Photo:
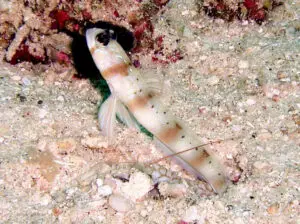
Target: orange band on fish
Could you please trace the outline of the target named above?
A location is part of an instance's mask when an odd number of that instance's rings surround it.
[[[130,67],[126,64],[124,63],[120,63],[118,64],[112,65],[112,66],[102,71],[101,73],[104,78],[107,79],[109,78],[117,75],[126,76],[128,75],[128,67]]]
[[[202,165],[210,156],[206,151],[207,150],[202,150],[204,151],[200,154],[196,156],[196,157],[189,161],[189,163],[193,165],[194,167],[198,167]]]
[[[93,55],[96,50],[96,47],[92,47],[89,49],[91,54]]]
[[[138,109],[144,108],[148,103],[149,101],[152,97],[152,96],[153,95],[149,94],[145,96],[137,96],[132,99],[127,105],[130,110],[130,111],[134,111]]]
[[[175,127],[169,128],[164,130],[160,133],[158,134],[158,138],[162,141],[166,143],[170,143],[171,142],[175,139],[176,139],[178,135],[182,129],[182,127],[177,123],[176,122]]]

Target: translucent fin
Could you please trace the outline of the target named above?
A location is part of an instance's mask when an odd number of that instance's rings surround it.
[[[139,126],[137,122],[135,120],[133,116],[123,104],[118,100],[117,99],[116,108],[116,113],[118,117],[127,127],[137,130],[139,130]]]
[[[111,140],[113,136],[113,131],[115,126],[116,120],[116,111],[117,99],[115,95],[113,94],[109,96],[109,97],[101,106],[98,114],[98,118],[100,129],[105,136],[106,136]]]

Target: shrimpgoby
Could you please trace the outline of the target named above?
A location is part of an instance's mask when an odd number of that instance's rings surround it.
[[[180,154],[176,154],[176,160],[188,171],[209,183],[216,193],[221,193],[225,191],[227,187],[227,179],[223,172],[222,166],[216,158],[204,147],[197,147],[203,145],[197,136],[178,119],[170,113],[160,100],[158,95],[154,89],[147,86],[147,82],[142,75],[140,70],[134,67],[126,53],[116,40],[115,35],[113,30],[97,28],[91,28],[86,30],[86,39],[89,50],[96,65],[103,77],[108,83],[111,93],[110,97],[102,104],[99,113],[99,122],[101,130],[108,136],[112,137],[116,117],[116,113],[124,123],[130,127],[137,126],[135,119],[156,137],[165,147],[166,153],[177,153],[190,148],[195,148],[194,150],[190,150]]]

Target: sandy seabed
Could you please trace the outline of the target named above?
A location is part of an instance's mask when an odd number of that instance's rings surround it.
[[[13,65],[3,61],[0,67],[0,223],[199,223],[233,223],[237,224],[250,223],[300,223],[300,128],[300,90],[299,86],[300,66],[300,5],[298,0],[289,0],[272,12],[267,21],[260,25],[247,21],[233,21],[228,23],[220,19],[212,19],[199,12],[197,1],[188,0],[183,2],[174,0],[165,5],[162,12],[156,14],[152,19],[155,36],[164,36],[164,48],[169,50],[180,49],[183,58],[173,63],[156,63],[150,54],[137,54],[144,74],[164,81],[166,87],[162,97],[173,113],[184,121],[204,142],[224,140],[209,147],[219,158],[231,183],[224,194],[215,196],[207,184],[189,175],[171,160],[163,160],[150,166],[147,162],[162,158],[158,144],[145,134],[130,130],[121,124],[117,124],[114,142],[110,142],[100,134],[97,121],[97,109],[102,97],[87,79],[73,79],[74,67],[60,64],[32,65],[29,61]],[[10,57],[4,48],[0,57]],[[68,51],[56,43],[56,49]],[[49,41],[60,40],[53,36]]]

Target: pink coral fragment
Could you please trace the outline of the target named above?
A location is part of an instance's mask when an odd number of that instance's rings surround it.
[[[65,53],[61,51],[56,54],[57,60],[59,63],[68,65],[69,63],[70,65],[70,60],[69,56]]]

